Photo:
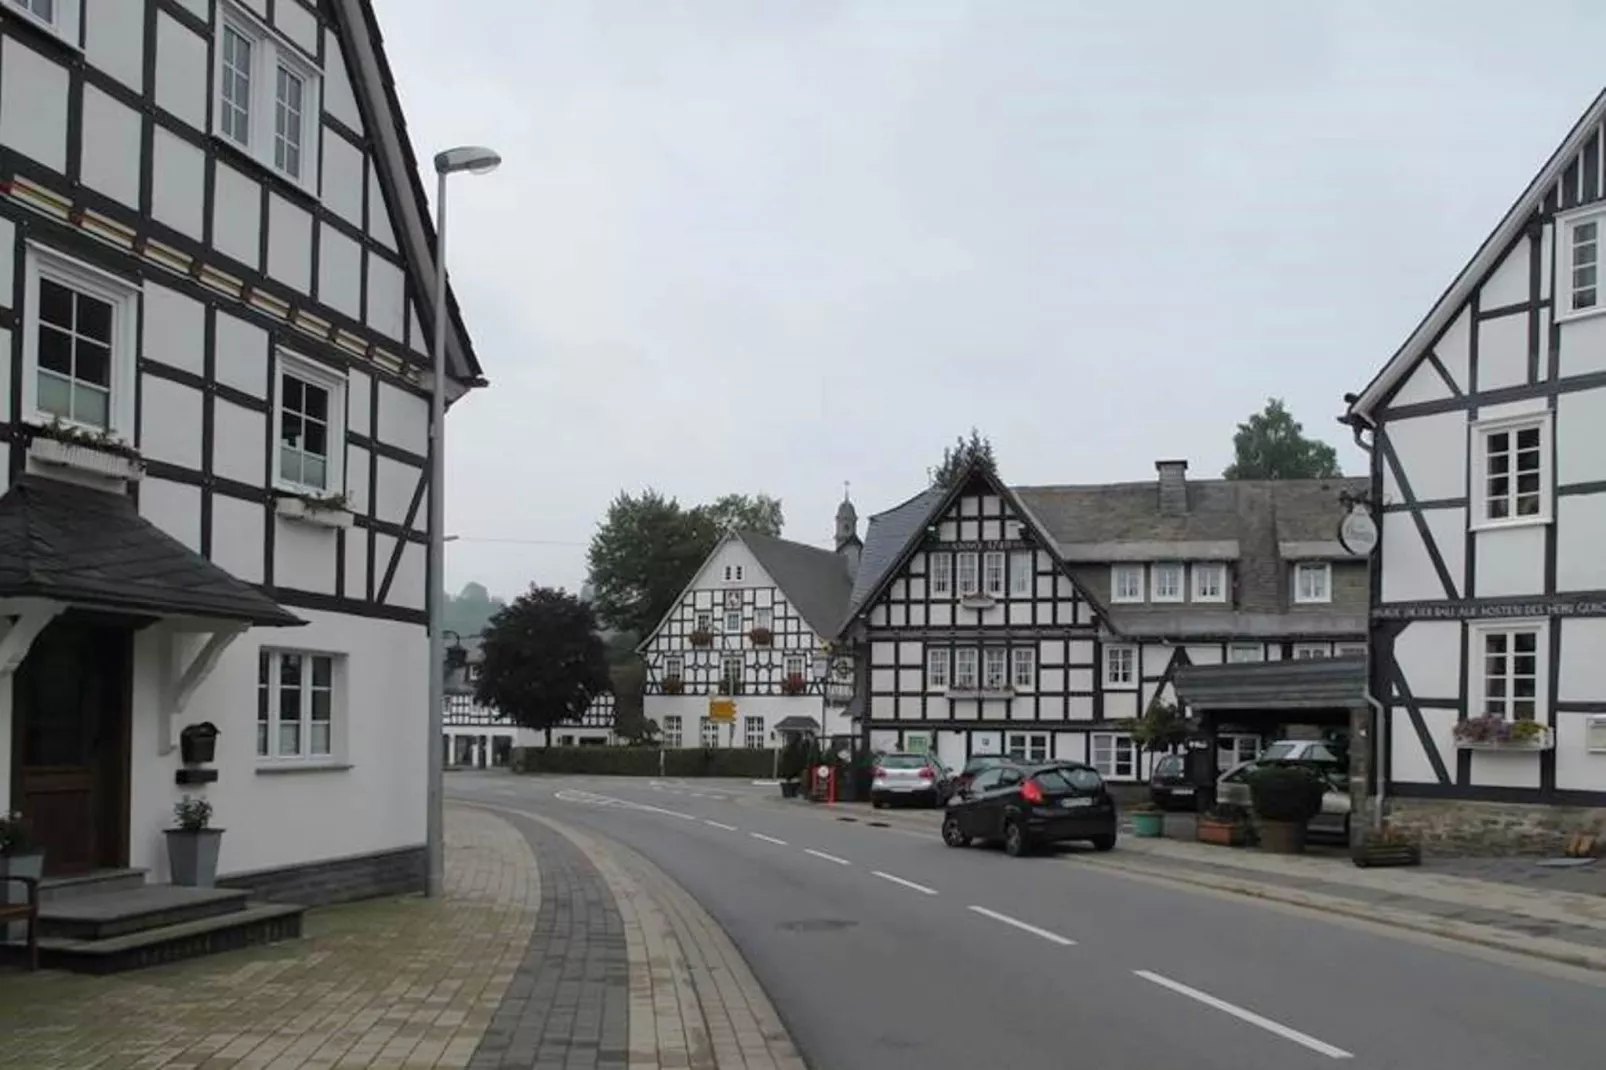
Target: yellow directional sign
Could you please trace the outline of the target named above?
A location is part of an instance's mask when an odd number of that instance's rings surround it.
[[[711,697],[709,701],[709,719],[718,722],[733,722],[736,715],[736,703],[733,698],[725,697]]]

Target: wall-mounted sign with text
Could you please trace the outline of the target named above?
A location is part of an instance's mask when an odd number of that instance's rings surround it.
[[[1379,538],[1379,531],[1375,519],[1360,506],[1356,505],[1352,507],[1340,523],[1338,530],[1338,540],[1345,550],[1358,557],[1368,557],[1375,551]]]

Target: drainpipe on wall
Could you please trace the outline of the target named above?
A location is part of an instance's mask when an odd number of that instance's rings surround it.
[[[1372,824],[1374,831],[1382,831],[1386,793],[1387,770],[1383,768],[1383,740],[1386,729],[1384,707],[1380,701],[1373,696],[1368,685],[1363,696],[1374,712],[1372,738],[1371,744],[1374,757],[1373,766],[1373,774],[1376,785],[1375,800]]]

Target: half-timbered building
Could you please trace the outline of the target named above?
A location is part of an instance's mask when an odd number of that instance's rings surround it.
[[[1365,480],[1253,482],[1188,481],[1183,461],[1161,461],[1154,482],[1084,486],[1007,487],[986,467],[975,467],[954,487],[931,489],[872,519],[841,639],[859,655],[860,673],[852,709],[874,750],[931,749],[952,766],[979,752],[1088,761],[1112,780],[1142,780],[1153,766],[1125,725],[1157,701],[1178,702],[1172,678],[1179,666],[1351,655],[1365,646],[1365,566],[1334,541],[1345,494],[1362,490]],[[1224,724],[1217,735],[1222,767],[1257,754],[1268,728]]]
[[[649,669],[643,714],[657,726],[664,747],[770,747],[782,744],[781,732],[802,727],[828,738],[851,736],[845,689],[831,687],[827,641],[843,618],[862,546],[856,533],[857,515],[846,499],[837,512],[835,549],[830,550],[744,530],[724,535],[657,628],[638,647]]]
[[[499,711],[476,702],[475,697],[483,657],[482,640],[479,636],[464,636],[455,646],[462,651],[452,659],[459,662],[448,670],[445,683],[445,709],[443,715],[445,759],[450,766],[477,768],[503,768],[511,765],[513,749],[552,746],[607,745],[618,741],[615,731],[615,702],[612,693],[600,693],[576,721],[555,726],[550,733],[517,726]]]
[[[1606,816],[1606,557],[1600,551],[1606,523],[1606,296],[1600,266],[1606,226],[1605,93],[1594,102],[1403,345],[1349,406],[1347,418],[1371,453],[1370,501],[1381,534],[1372,580],[1372,693],[1383,706],[1376,759],[1391,820],[1461,849],[1554,849],[1566,829],[1597,826]]]
[[[423,886],[427,725],[426,538],[433,230],[371,0],[0,0],[0,567],[0,799],[31,818],[50,874],[136,867],[166,879],[164,831],[182,792],[206,795],[225,834],[219,868],[226,883],[317,899]],[[455,311],[448,329],[449,399],[484,381]],[[219,731],[212,762],[186,755],[186,728],[206,721]]]

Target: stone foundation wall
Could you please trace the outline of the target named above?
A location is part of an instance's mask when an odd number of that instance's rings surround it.
[[[1494,856],[1517,855],[1557,856],[1573,836],[1582,832],[1606,833],[1606,808],[1595,808],[1404,798],[1388,798],[1385,805],[1388,823],[1420,841],[1424,854]]]
[[[232,874],[218,878],[221,887],[248,889],[255,898],[271,902],[287,902],[307,906],[320,906],[366,898],[422,893],[426,890],[427,866],[426,847],[419,846],[275,869]]]

